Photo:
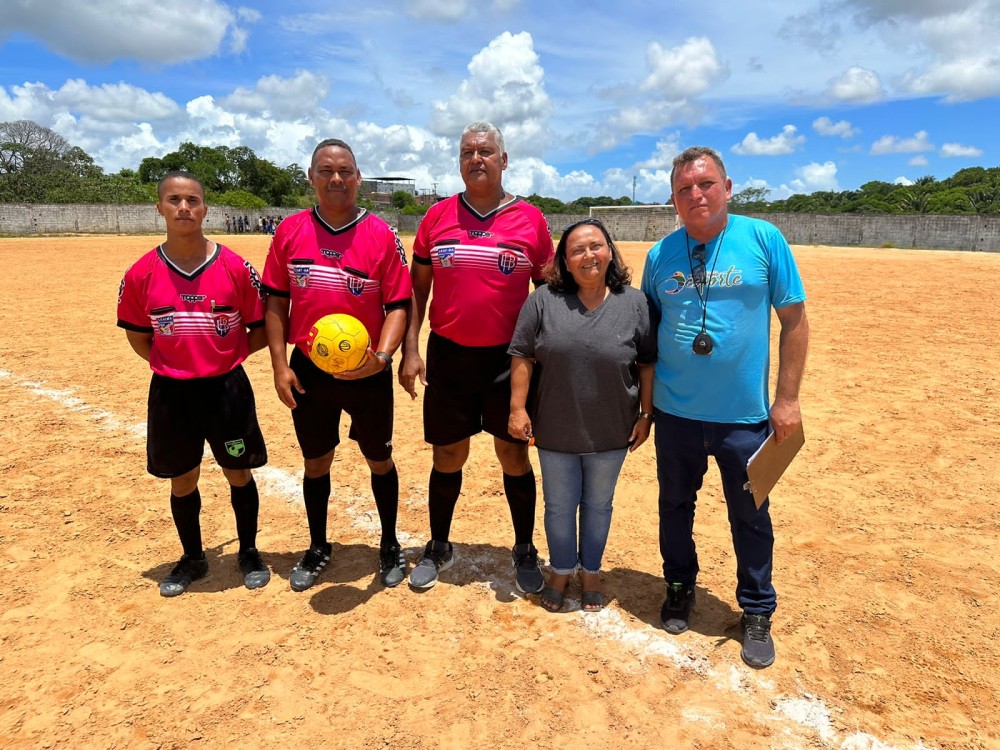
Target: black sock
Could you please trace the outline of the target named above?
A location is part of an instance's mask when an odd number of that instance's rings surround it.
[[[306,476],[303,480],[303,495],[312,546],[325,546],[327,539],[327,522],[328,504],[331,491],[331,484],[330,473],[318,477],[310,478]]]
[[[235,516],[240,552],[256,547],[256,541],[259,507],[259,496],[257,486],[252,476],[250,481],[242,487],[230,486],[231,503]]]
[[[533,470],[529,469],[527,473],[520,476],[514,476],[503,473],[503,480],[504,488],[510,510],[515,536],[515,544],[526,544],[531,543],[534,529],[536,500],[536,488]]]
[[[185,554],[194,558],[199,558],[203,557],[203,551],[200,522],[201,499],[199,490],[196,488],[191,494],[181,497],[171,494],[170,501],[172,516]]]
[[[380,544],[383,548],[388,545],[399,545],[396,536],[396,527],[398,511],[399,485],[398,473],[394,464],[390,471],[384,474],[371,473],[371,485],[381,525],[381,537]]]
[[[450,528],[455,508],[462,486],[462,470],[450,473],[444,473],[432,468],[429,483],[429,496],[428,500],[432,541],[448,542],[450,534]]]

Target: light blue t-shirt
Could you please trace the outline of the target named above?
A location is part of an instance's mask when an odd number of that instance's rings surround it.
[[[647,254],[641,288],[661,315],[658,331],[658,358],[655,366],[654,405],[661,411],[694,420],[727,423],[757,423],[769,418],[768,384],[771,307],[778,309],[807,299],[791,250],[778,229],[766,221],[731,215],[724,231],[706,245],[706,283],[700,299],[691,277],[695,262],[689,253],[698,244],[682,227],[656,244]],[[705,329],[715,345],[710,355],[696,355],[692,349],[694,339],[702,328],[703,308],[705,312]]]

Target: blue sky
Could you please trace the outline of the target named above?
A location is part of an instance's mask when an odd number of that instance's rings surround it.
[[[873,179],[907,182],[927,174],[943,178],[964,167],[999,164],[1000,0],[746,0],[680,4],[630,0],[605,2],[547,0],[241,1],[204,0],[184,5],[131,0],[3,0],[0,16],[0,121],[29,119],[51,128],[85,150],[109,173],[173,150],[184,140],[206,145],[245,145],[279,165],[307,164],[312,148],[322,138],[339,136],[353,145],[364,176],[406,176],[445,195],[461,189],[456,160],[459,132],[472,119],[492,119],[505,133],[510,162],[504,185],[519,194],[538,193],[567,200],[583,195],[633,196],[644,203],[668,200],[670,160],[689,145],[710,145],[721,151],[737,190],[748,185],[767,187],[773,199],[818,190],[848,190]]]

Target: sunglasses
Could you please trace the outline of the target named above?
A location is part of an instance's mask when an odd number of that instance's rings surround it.
[[[691,255],[694,262],[692,269],[692,279],[695,285],[700,287],[704,287],[706,283],[706,244],[697,244],[692,248]]]

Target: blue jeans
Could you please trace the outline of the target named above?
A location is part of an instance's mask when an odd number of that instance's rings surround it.
[[[622,449],[586,454],[577,454],[538,450],[543,482],[544,506],[544,523],[552,570],[558,574],[571,574],[579,567],[590,573],[599,573],[611,523],[614,489],[628,449]],[[579,536],[576,530],[579,509]]]
[[[768,421],[755,424],[718,423],[690,420],[665,413],[657,409],[655,413],[655,442],[659,491],[659,541],[665,581],[694,585],[699,569],[693,533],[696,499],[708,466],[708,456],[714,456],[720,470],[737,565],[736,597],[741,609],[750,614],[771,614],[776,606],[776,593],[772,585],[773,533],[768,499],[757,509],[750,491],[745,489],[747,461],[769,434]]]

